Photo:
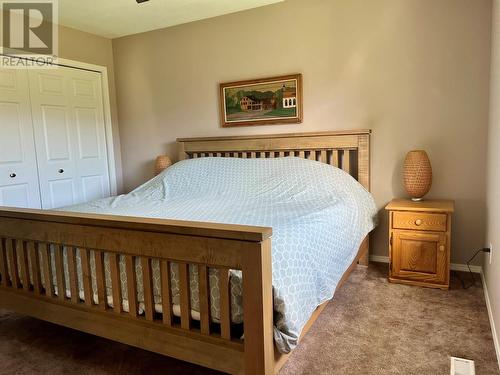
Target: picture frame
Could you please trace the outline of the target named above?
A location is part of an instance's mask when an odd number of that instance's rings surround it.
[[[292,74],[266,78],[220,83],[220,105],[221,127],[250,126],[301,123],[303,118],[302,79],[302,73]]]

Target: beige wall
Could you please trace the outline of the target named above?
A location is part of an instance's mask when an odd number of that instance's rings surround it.
[[[493,245],[492,262],[490,265],[488,255],[485,256],[484,263],[485,278],[491,304],[491,311],[495,322],[494,326],[500,327],[500,261],[498,252],[500,248],[500,137],[500,0],[494,0],[493,17],[491,72],[490,111],[488,154],[487,204],[487,237],[486,246]],[[496,348],[498,351],[498,342],[499,338],[496,334]],[[497,357],[500,355],[497,351]]]
[[[452,261],[464,263],[474,249],[483,245],[484,235],[486,137],[488,118],[491,0],[348,0],[289,0],[283,3],[202,21],[113,40],[125,190],[129,190],[152,176],[152,161],[157,154],[165,152],[175,156],[175,138],[180,137],[369,128],[373,129],[372,146],[372,191],[380,209],[392,198],[404,195],[401,180],[401,164],[406,152],[414,147],[428,150],[434,168],[435,180],[429,196],[456,199]],[[304,84],[304,124],[231,129],[220,128],[218,109],[218,82],[290,73],[303,72]],[[374,236],[373,253],[387,255],[387,221],[385,212],[381,212],[381,223]]]
[[[108,81],[110,93],[110,99],[111,113],[113,128],[113,139],[118,191],[122,192],[123,188],[121,158],[121,152],[118,122],[118,114],[116,100],[116,92],[114,74],[113,52],[111,39],[109,39],[66,27],[59,26],[59,57],[107,67],[108,75]]]

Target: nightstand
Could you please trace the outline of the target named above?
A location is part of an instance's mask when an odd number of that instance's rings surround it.
[[[451,216],[454,211],[454,201],[448,200],[425,200],[417,202],[403,199],[394,199],[385,208],[389,213],[389,259],[390,263],[389,278],[390,282],[444,289],[449,289],[449,278],[451,239]]]

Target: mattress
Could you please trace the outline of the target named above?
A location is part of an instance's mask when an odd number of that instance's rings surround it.
[[[279,352],[288,353],[297,345],[300,333],[317,306],[332,298],[335,289],[342,276],[352,262],[363,239],[375,227],[377,210],[372,196],[351,176],[338,168],[319,162],[293,157],[265,159],[249,159],[206,157],[178,162],[154,178],[127,194],[63,208],[68,211],[199,221],[272,227],[272,269],[274,309],[274,338]],[[234,323],[243,322],[242,295],[242,276],[240,271],[231,270],[231,318]],[[210,270],[212,319],[219,320],[219,294],[216,270]],[[198,313],[197,267],[190,267],[192,315],[196,320]],[[161,312],[160,276],[158,262],[153,262],[155,311]],[[172,292],[174,313],[178,312],[179,297],[177,267],[172,265]],[[142,270],[140,264],[136,264],[138,297],[142,310]],[[124,259],[120,259],[123,297],[127,295]],[[106,284],[111,286],[109,264],[106,258]],[[92,261],[93,284],[95,289],[95,266]],[[78,257],[78,276],[81,280],[81,265]],[[125,299],[122,305],[126,311],[129,305]],[[112,304],[111,293],[108,287],[108,299]]]

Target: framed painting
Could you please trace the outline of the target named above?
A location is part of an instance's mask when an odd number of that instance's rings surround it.
[[[220,93],[221,123],[223,127],[246,126],[274,124],[302,123],[302,74],[295,74],[284,76],[225,83],[220,84]]]

